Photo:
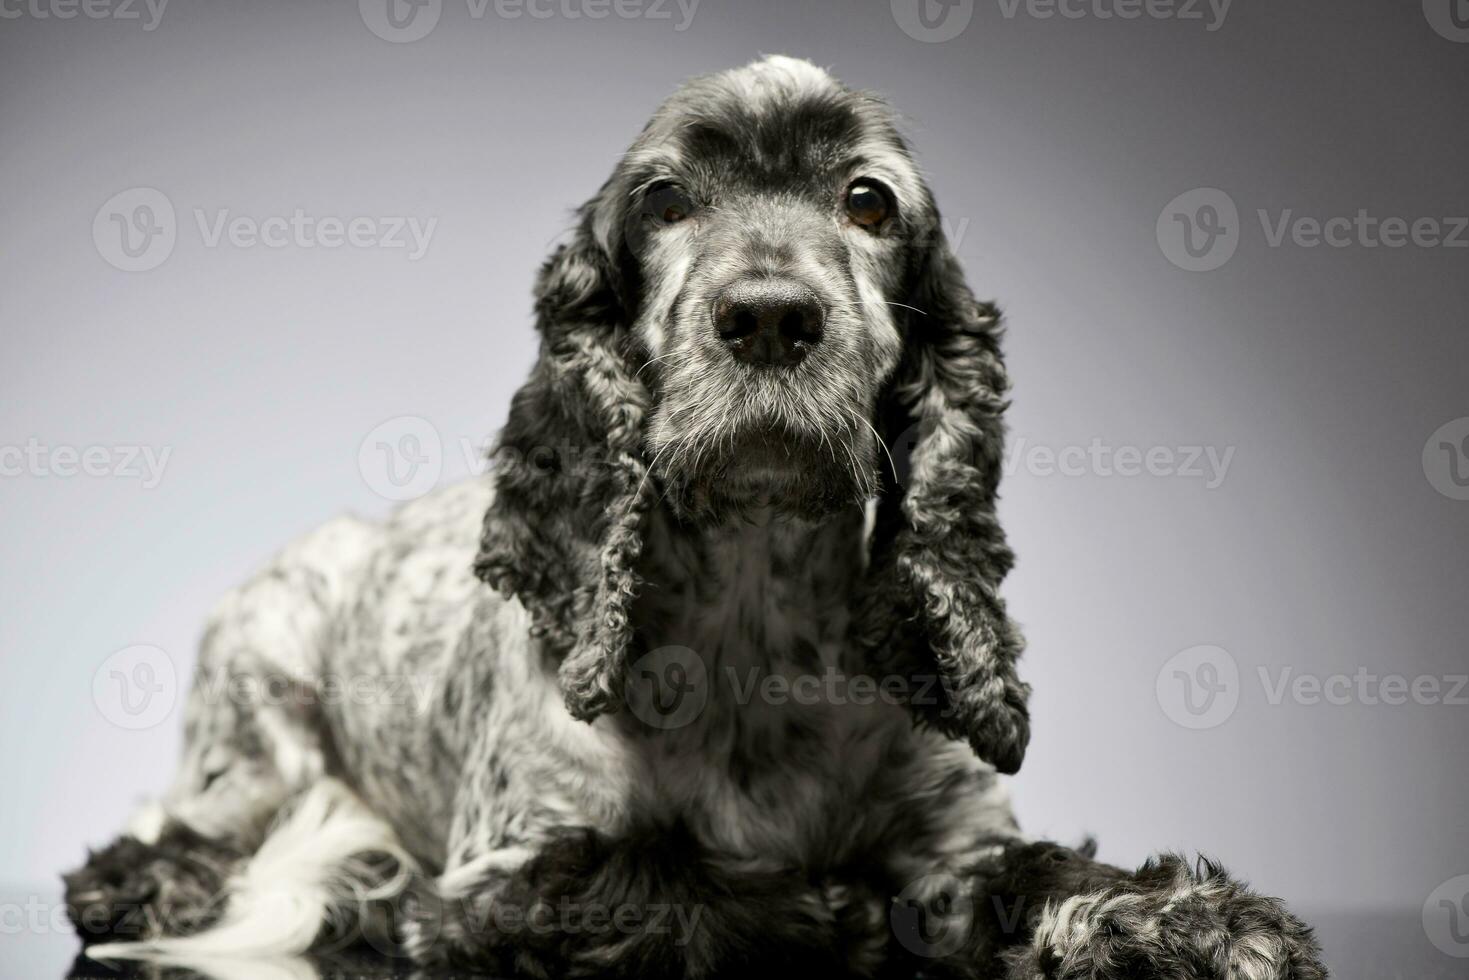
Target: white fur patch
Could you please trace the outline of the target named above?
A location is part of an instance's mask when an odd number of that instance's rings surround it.
[[[308,951],[322,927],[333,915],[352,914],[365,902],[392,897],[404,889],[415,863],[403,850],[391,828],[341,782],[326,778],[302,795],[277,824],[254,857],[227,885],[227,903],[223,917],[213,928],[194,935],[133,943],[104,944],[88,948],[87,955],[97,960],[134,959],[183,964],[211,957],[284,957]],[[363,860],[367,854],[386,854],[397,860],[398,870],[388,881],[377,880]]]
[[[805,94],[816,94],[837,89],[837,83],[829,73],[806,60],[783,55],[768,55],[742,68],[728,72],[726,76],[731,85],[738,87],[748,98],[755,100],[763,98],[788,98]]]
[[[138,809],[129,820],[125,832],[145,844],[155,845],[169,816],[162,805],[155,801],[150,801]]]

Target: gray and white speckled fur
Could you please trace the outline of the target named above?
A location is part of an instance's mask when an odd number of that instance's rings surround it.
[[[939,228],[933,201],[884,107],[803,61],[775,58],[690,83],[663,106],[542,272],[536,295],[543,356],[517,397],[495,455],[495,475],[431,493],[380,523],[341,518],[297,543],[220,606],[203,641],[178,784],[128,835],[67,879],[73,907],[182,900],[199,907],[161,930],[130,935],[110,916],[95,955],[176,958],[240,948],[256,914],[276,920],[250,952],[300,952],[374,903],[399,901],[391,937],[425,964],[445,960],[544,975],[715,976],[804,961],[871,977],[918,964],[952,977],[1323,977],[1308,929],[1211,867],[1194,876],[1166,862],[1131,874],[1020,836],[998,772],[1018,769],[1028,736],[1027,689],[1014,672],[1021,644],[997,590],[1012,560],[994,513],[1006,386],[995,310],[974,300]],[[754,373],[730,359],[702,320],[721,288],[748,275],[798,277],[825,306],[824,337],[788,374]],[[484,927],[485,909],[566,899],[697,908],[680,944],[646,930],[532,936]],[[703,667],[703,709],[673,729],[652,725],[629,706],[638,672],[659,676],[691,652]],[[897,677],[906,697],[752,698],[750,679]],[[841,189],[858,177],[881,182],[895,213],[880,228],[841,221]],[[676,179],[697,209],[670,227],[646,227],[637,209],[644,193]],[[889,912],[898,895],[964,941],[915,944]],[[282,840],[319,854],[356,849],[359,857],[295,874]],[[1007,926],[988,921],[989,899],[1010,895],[1029,911]],[[194,867],[211,846],[208,875]]]

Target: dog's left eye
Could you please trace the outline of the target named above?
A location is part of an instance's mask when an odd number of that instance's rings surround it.
[[[683,190],[675,185],[666,184],[651,189],[643,199],[643,213],[664,224],[673,224],[686,219],[694,207]]]
[[[862,227],[876,230],[888,216],[889,210],[888,197],[882,188],[873,181],[858,180],[849,187],[846,194],[846,209],[849,216],[854,223]]]

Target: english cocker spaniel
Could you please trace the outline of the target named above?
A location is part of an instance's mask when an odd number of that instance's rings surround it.
[[[687,83],[659,109],[542,270],[534,296],[542,350],[493,453],[493,478],[438,490],[380,524],[341,518],[296,543],[216,611],[202,643],[177,784],[68,880],[68,906],[92,957],[164,960],[299,953],[361,940],[416,961],[552,977],[746,977],[767,966],[860,976],[1310,979],[1326,976],[1309,928],[1211,863],[1162,855],[1132,873],[1021,834],[999,775],[1018,770],[1028,742],[1027,686],[1015,674],[1022,641],[997,590],[1012,561],[995,510],[1007,388],[996,309],[973,298],[908,148],[884,105],[803,61],[774,57]]]

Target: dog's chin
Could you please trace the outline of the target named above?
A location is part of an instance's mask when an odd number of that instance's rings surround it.
[[[874,490],[874,475],[863,454],[845,452],[829,441],[806,436],[754,432],[737,437],[720,452],[704,455],[696,471],[671,479],[669,498],[684,518],[703,524],[720,524],[766,516],[818,521],[866,499]]]

